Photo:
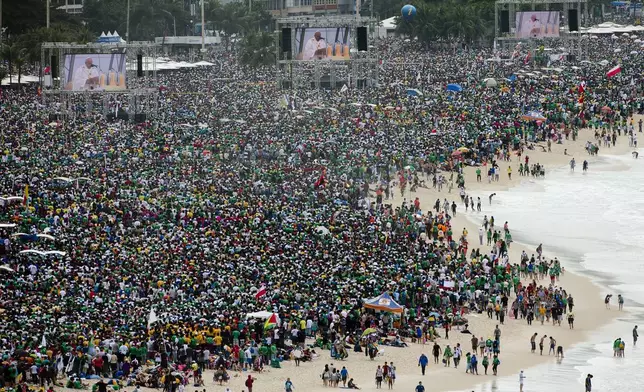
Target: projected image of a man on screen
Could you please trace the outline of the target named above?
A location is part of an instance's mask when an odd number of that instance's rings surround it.
[[[532,15],[528,24],[530,33],[530,35],[534,37],[538,37],[542,35],[542,29],[543,23],[538,19],[537,15]]]
[[[73,90],[92,90],[96,89],[99,85],[100,73],[97,67],[93,63],[92,58],[87,58],[84,63],[84,64],[77,68],[74,72],[72,84],[73,86]]]
[[[327,57],[327,44],[320,31],[316,31],[313,37],[307,41],[304,50],[304,56],[303,56],[305,60],[320,59]]]

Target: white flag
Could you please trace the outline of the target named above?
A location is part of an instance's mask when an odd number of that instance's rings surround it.
[[[47,342],[44,334],[43,334],[40,346],[38,347],[42,347],[46,348],[47,346]]]
[[[345,84],[344,84],[340,91],[342,93],[343,93],[349,90],[348,86]]]
[[[159,320],[154,309],[155,308],[151,308],[148,320],[148,325],[147,323],[148,329],[149,329],[151,325],[158,321]]]

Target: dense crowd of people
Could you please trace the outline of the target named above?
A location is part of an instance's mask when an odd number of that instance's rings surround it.
[[[312,336],[321,349],[359,343],[364,329],[374,328],[391,337],[433,338],[453,324],[464,324],[463,309],[501,317],[508,305],[516,318],[557,320],[572,302],[566,292],[538,284],[535,275],[559,275],[558,264],[536,259],[508,260],[507,251],[511,237],[491,226],[493,252],[480,252],[469,234],[450,226],[454,211],[449,204],[432,210],[407,192],[439,177],[456,188],[465,188],[463,165],[491,165],[514,151],[534,148],[536,141],[555,143],[577,136],[578,129],[591,126],[606,134],[636,132],[638,124],[628,123],[631,114],[644,111],[643,53],[633,38],[587,40],[591,61],[574,65],[558,60],[549,67],[538,67],[513,54],[471,49],[425,50],[418,42],[389,39],[377,44],[382,57],[380,87],[342,91],[296,91],[286,97],[275,87],[273,69],[252,69],[238,64],[235,55],[217,56],[219,81],[213,81],[211,67],[159,73],[160,95],[157,112],[141,124],[111,122],[96,112],[84,113],[83,97],[75,104],[76,115],[63,122],[50,122],[35,90],[28,88],[2,90],[0,118],[2,145],[0,227],[3,284],[0,290],[0,349],[4,352],[0,381],[5,387],[29,378],[50,386],[61,372],[69,376],[72,388],[84,385],[73,377],[94,375],[128,379],[149,363],[194,371],[195,385],[204,383],[200,372],[209,367],[224,380],[227,369],[247,367],[260,371],[265,365],[279,366],[279,358],[311,358],[317,354],[301,343]],[[407,310],[399,317],[364,310],[363,301],[387,292]],[[142,385],[163,385],[174,392],[181,376],[147,373]],[[279,316],[275,326],[246,315],[260,310]],[[607,79],[606,70],[620,62],[622,74]],[[448,83],[460,84],[461,92],[445,91]],[[421,90],[423,96],[408,96],[407,87]],[[544,119],[524,118],[530,111],[538,111]],[[486,78],[495,78],[497,87],[487,87]],[[404,203],[391,202],[398,190]]]

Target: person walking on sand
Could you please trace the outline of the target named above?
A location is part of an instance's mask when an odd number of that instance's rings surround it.
[[[613,294],[607,294],[604,301],[606,309],[610,309],[610,302],[612,295]]]
[[[552,354],[550,353],[554,354],[557,352],[555,351],[556,345],[556,341],[551,335],[549,338],[550,342],[549,343],[549,350],[548,355]]]
[[[248,391],[248,392],[252,392],[253,386],[253,384],[255,380],[251,375],[248,375],[248,377],[245,382],[245,386],[247,387]]]
[[[500,364],[500,360],[498,359],[498,355],[494,355],[493,358],[492,365],[493,375],[496,376],[497,376],[498,366]]]
[[[423,353],[422,353],[418,361],[418,366],[422,368],[421,369],[422,375],[426,375],[425,374],[426,367],[428,363],[428,359],[426,355]]]
[[[432,354],[434,358],[434,363],[437,364],[439,363],[439,358],[442,351],[441,347],[439,346],[437,342],[435,342],[432,348]]]
[[[539,346],[540,350],[540,355],[543,355],[544,343],[544,341],[547,337],[547,335],[543,335],[543,336],[540,340]]]
[[[452,366],[451,365],[451,361],[452,355],[453,357],[452,351],[449,345],[447,345],[443,352],[443,362],[445,366],[446,367]]]
[[[520,392],[523,392],[524,382],[524,381],[526,377],[524,374],[523,370],[521,370],[519,376]]]
[[[291,378],[287,378],[286,382],[285,383],[285,392],[293,392],[294,388],[293,384],[290,379]]]
[[[638,330],[638,326],[636,325],[633,330],[632,335],[633,333],[633,345],[635,348],[637,341],[639,335],[638,334],[637,328]]]
[[[375,378],[376,384],[376,389],[381,389],[383,377],[383,371],[379,364],[376,370]]]
[[[592,380],[593,376],[592,374],[588,374],[585,380],[585,392],[592,392]]]
[[[345,366],[343,366],[340,372],[341,377],[343,384],[343,388],[346,388],[346,385],[349,373]]]
[[[535,353],[536,349],[536,338],[538,334],[539,333],[534,333],[531,338],[530,340],[531,346],[531,353]]]
[[[618,294],[618,308],[621,312],[623,310],[624,300],[624,299],[621,294]]]
[[[572,158],[569,164],[570,166],[571,172],[575,172],[574,171],[576,165],[575,158]]]
[[[422,386],[422,382],[419,382],[415,389],[415,392],[425,392],[425,389],[423,385]]]

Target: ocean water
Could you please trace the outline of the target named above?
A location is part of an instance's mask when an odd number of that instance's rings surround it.
[[[552,171],[543,180],[525,179],[521,185],[505,192],[497,192],[492,205],[485,208],[485,214],[494,216],[500,227],[507,220],[515,241],[528,244],[534,249],[543,242],[544,253],[549,257],[556,255],[567,269],[589,276],[600,285],[604,294],[612,293],[614,297],[612,303],[615,308],[617,293],[624,296],[627,310],[622,317],[593,333],[588,341],[567,349],[563,361],[555,361],[524,371],[526,378],[523,392],[552,391],[584,391],[584,379],[588,373],[593,374],[593,391],[620,392],[639,389],[644,383],[644,342],[640,341],[642,347],[632,347],[632,327],[637,324],[644,329],[644,279],[644,159],[635,160],[631,155],[614,157],[604,157],[591,164],[588,173],[582,173],[581,166],[584,157],[578,157],[578,166],[573,174],[567,167]],[[518,374],[506,375],[461,392],[507,392],[519,390]],[[620,336],[627,341],[625,358],[614,358],[612,354],[612,341]]]

